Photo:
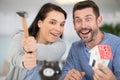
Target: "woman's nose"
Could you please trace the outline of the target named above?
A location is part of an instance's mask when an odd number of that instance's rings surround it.
[[[59,25],[57,25],[56,28],[57,31],[61,31],[61,26]]]

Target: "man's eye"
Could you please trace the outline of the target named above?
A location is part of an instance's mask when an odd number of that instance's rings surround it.
[[[75,23],[80,23],[81,21],[82,20],[79,19],[75,20]]]

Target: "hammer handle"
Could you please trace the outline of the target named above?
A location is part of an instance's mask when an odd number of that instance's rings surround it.
[[[24,32],[24,37],[27,38],[29,38],[27,37],[29,36],[28,29],[25,17],[22,17],[22,21]]]

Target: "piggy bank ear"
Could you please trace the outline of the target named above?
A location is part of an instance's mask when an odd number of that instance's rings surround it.
[[[59,64],[58,60],[57,62],[56,60],[56,64]]]
[[[46,64],[47,62],[48,61],[44,60],[43,63]]]

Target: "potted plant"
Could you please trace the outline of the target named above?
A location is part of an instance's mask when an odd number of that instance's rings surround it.
[[[100,28],[102,31],[113,34],[120,37],[120,23],[115,24],[117,25],[110,24],[104,23],[106,24],[103,24]]]

